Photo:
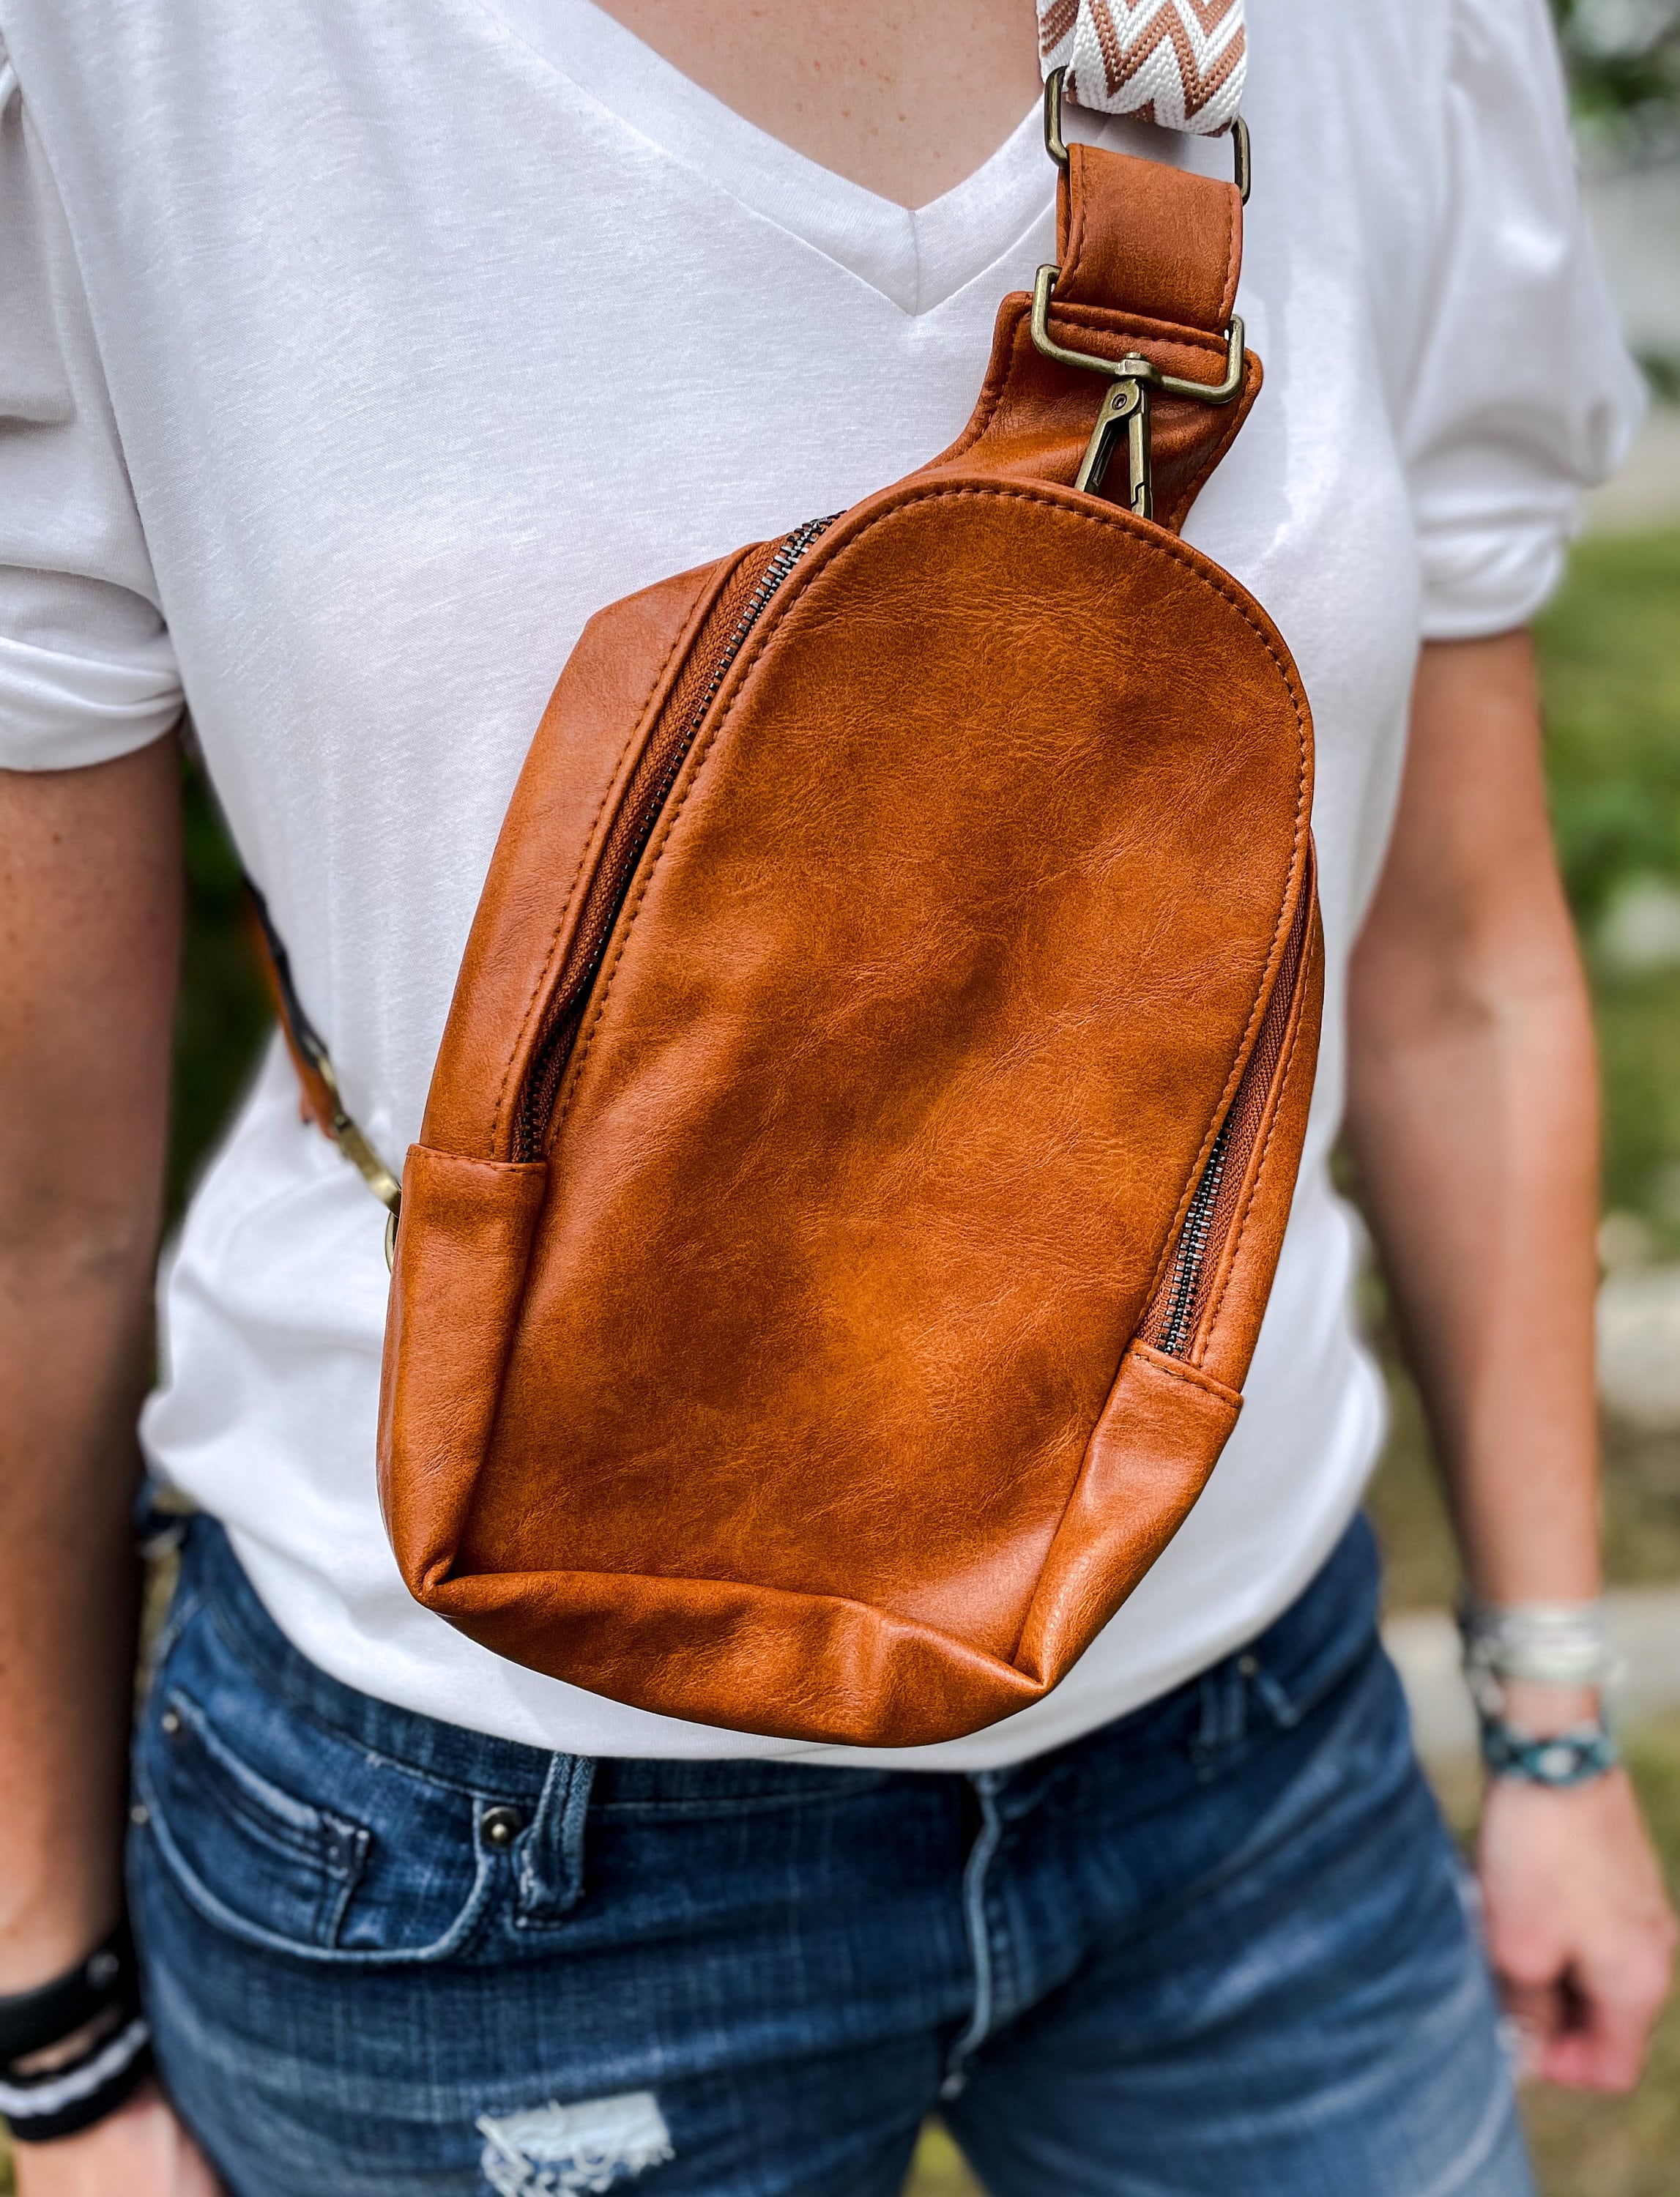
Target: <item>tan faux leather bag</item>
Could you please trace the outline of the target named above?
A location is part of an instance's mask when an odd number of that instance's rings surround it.
[[[1000,308],[990,370],[969,427],[942,457],[853,508],[612,604],[580,638],[531,745],[487,879],[401,1196],[379,1435],[380,1495],[403,1577],[420,1601],[500,1654],[626,1703],[759,1734],[888,1746],[947,1739],[1022,1709],[1056,1684],[1156,1557],[1205,1483],[1233,1424],[1287,1217],[1312,1082],[1323,965],[1310,835],[1309,710],[1287,651],[1263,609],[1175,530],[1254,402],[1260,375],[1233,319],[1243,212],[1236,187],[1059,141],[1051,143],[1063,159],[1058,266]],[[1094,492],[1127,471],[1132,510]]]

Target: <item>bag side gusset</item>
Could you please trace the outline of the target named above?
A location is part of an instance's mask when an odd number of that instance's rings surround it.
[[[686,645],[739,557],[669,577],[591,618],[562,671],[522,768],[477,911],[431,1083],[420,1141],[408,1151],[403,1174],[403,1228],[394,1269],[384,1344],[377,1452],[381,1507],[404,1580],[420,1600],[449,1568],[478,1470],[490,1440],[547,1178],[546,1163],[511,1162],[512,1121],[522,1068],[536,1041],[547,986],[576,915],[580,886],[635,754],[638,736],[679,672]]]

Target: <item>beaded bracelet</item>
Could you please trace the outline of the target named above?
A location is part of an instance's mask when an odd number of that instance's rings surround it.
[[[1483,1602],[1464,1592],[1457,1608],[1465,1677],[1477,1709],[1482,1760],[1492,1776],[1566,1789],[1605,1775],[1619,1759],[1613,1738],[1602,1714],[1555,1735],[1537,1736],[1509,1722],[1505,1716],[1506,1687],[1513,1681],[1572,1689],[1602,1687],[1619,1668],[1600,1602],[1498,1605]]]
[[[1483,1714],[1480,1720],[1481,1759],[1492,1776],[1558,1788],[1572,1788],[1602,1777],[1615,1766],[1619,1759],[1613,1738],[1603,1718],[1574,1725],[1558,1734],[1537,1738],[1498,1718]]]

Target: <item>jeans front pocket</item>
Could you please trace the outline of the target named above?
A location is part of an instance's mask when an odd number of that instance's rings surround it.
[[[171,1638],[136,1736],[134,1769],[138,1803],[134,1864],[142,1924],[148,1871],[155,1867],[202,1918],[245,1944],[321,1962],[381,1966],[441,1960],[459,1951],[475,1933],[510,1863],[482,1834],[488,1811],[498,1799],[390,1759],[345,1733],[316,1721],[241,1656],[208,1604],[191,1610]]]
[[[236,1887],[242,1907],[277,1934],[298,1945],[334,1947],[350,1900],[366,1865],[372,1835],[368,1827],[299,1798],[263,1776],[216,1731],[201,1705],[183,1687],[171,1685],[156,1706],[156,1744],[148,1751],[148,1812],[177,1849],[180,1863],[200,1884]]]

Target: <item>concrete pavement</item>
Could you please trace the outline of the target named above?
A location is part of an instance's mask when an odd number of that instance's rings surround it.
[[[1434,1610],[1397,1614],[1383,1626],[1384,1638],[1406,1688],[1419,1753],[1430,1763],[1448,1762],[1474,1754],[1477,1741],[1474,1713],[1459,1671],[1459,1643],[1456,1626],[1448,1612]],[[1606,1597],[1608,1620],[1625,1667],[1611,1690],[1612,1713],[1627,1721],[1680,1705],[1680,1587],[1613,1589]]]

